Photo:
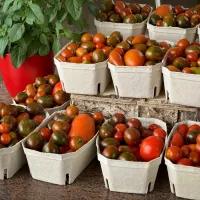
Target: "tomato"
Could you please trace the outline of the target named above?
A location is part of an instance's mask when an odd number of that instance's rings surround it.
[[[93,42],[96,44],[101,43],[102,44],[106,44],[106,40],[107,40],[105,35],[101,33],[96,33],[93,38]]]
[[[192,74],[193,72],[189,67],[185,67],[182,71],[183,73],[187,73]]]
[[[81,57],[82,57],[87,54],[88,54],[88,52],[85,48],[81,47],[79,47],[76,51],[76,56]]]
[[[103,150],[102,155],[103,155],[108,158],[111,159],[117,159],[119,154],[119,152],[118,147],[117,147],[113,145],[110,145],[108,146]]]
[[[45,141],[49,141],[52,134],[52,131],[48,128],[43,127],[43,129],[42,127],[39,131],[42,136],[43,137]]]
[[[4,145],[8,145],[11,141],[12,138],[11,137],[8,133],[3,133],[0,137],[0,142]]]
[[[17,139],[17,133],[13,132],[9,132],[9,134],[11,137],[11,139]]]
[[[141,133],[141,137],[144,138],[148,137],[153,135],[153,132],[151,130],[143,128]]]
[[[189,153],[191,152],[191,148],[187,145],[185,145],[181,147],[182,155],[184,157],[188,157]]]
[[[63,146],[65,147],[59,147],[60,153],[60,154],[64,154],[68,152],[69,151],[69,147],[67,146]]]
[[[117,132],[114,134],[114,138],[120,142],[123,141],[123,134],[119,132]]]
[[[175,163],[182,158],[182,152],[180,148],[176,146],[172,146],[168,148],[166,152],[166,156],[171,162]]]
[[[0,125],[0,133],[3,133],[1,134],[5,133],[9,133],[10,131],[10,125],[7,123],[2,122]]]
[[[105,120],[103,114],[100,112],[95,112],[93,115],[94,121],[95,119],[95,124],[98,125],[102,125],[103,124]]]
[[[57,82],[53,89],[52,93],[53,97],[55,95],[57,91],[62,90],[63,90],[61,82],[59,80],[58,84]]]
[[[162,128],[158,128],[153,131],[153,136],[157,136],[163,139],[164,141],[166,136],[167,135],[165,131],[165,130],[162,129]]]
[[[66,133],[68,133],[70,129],[70,124],[66,122],[62,121],[57,121],[53,124],[52,128],[53,132],[58,131],[56,130],[63,131]]]
[[[153,131],[158,128],[160,127],[156,124],[153,124],[149,125],[148,129],[153,132]]]
[[[82,57],[82,61],[88,61],[92,62],[92,58],[91,54],[87,54]]]
[[[127,51],[124,56],[124,61],[126,66],[144,66],[145,62],[145,57],[144,55],[140,50],[136,49],[131,49]]]
[[[117,51],[122,57],[124,54],[124,50],[121,48],[116,47],[115,49],[114,47],[114,51]]]
[[[200,46],[200,43],[196,42],[192,42],[191,45],[193,45]]]
[[[196,151],[196,144],[190,144],[188,145],[193,153],[194,152]]]
[[[107,57],[108,57],[111,50],[112,49],[108,46],[106,46],[102,48],[103,51]]]
[[[199,134],[196,139],[196,143],[199,144],[200,144],[200,134]]]
[[[98,43],[95,45],[96,49],[103,49],[101,48],[105,47],[105,45],[101,43]]]
[[[193,163],[190,159],[186,158],[181,158],[177,163],[177,164],[182,165],[189,166],[193,166]]]
[[[75,137],[70,138],[69,142],[69,146],[72,151],[76,151],[82,147],[85,143],[83,139],[82,138],[78,136],[73,136]]]
[[[194,11],[188,10],[186,11],[185,11],[184,15],[190,19],[194,13],[192,12]]]
[[[121,10],[126,7],[125,3],[122,1],[116,1],[114,7],[116,13],[120,14]]]
[[[66,58],[61,55],[58,55],[57,58],[58,61],[62,62],[66,62]]]
[[[161,154],[163,150],[164,146],[164,141],[159,137],[154,136],[150,136],[150,137],[145,138],[141,144],[140,148],[140,152],[141,158],[145,161],[150,161],[159,157]]]
[[[142,124],[140,120],[135,118],[131,118],[130,120],[129,118],[126,124],[128,127],[135,128],[139,130],[142,128]]]
[[[177,131],[182,134],[183,137],[185,137],[188,131],[188,126],[186,124],[182,124],[178,126]]]
[[[74,56],[72,57],[67,60],[67,62],[74,63],[82,63],[82,57],[78,57]]]
[[[171,64],[174,60],[175,58],[184,56],[184,52],[181,48],[177,47],[174,47],[170,49],[169,52],[167,60],[168,64]]]
[[[70,57],[74,56],[74,53],[68,49],[64,49],[61,53],[61,57],[62,55],[67,61]]]
[[[199,130],[200,130],[200,126],[196,124],[194,124],[190,126],[189,125],[188,132],[196,129]]]
[[[196,152],[200,153],[200,144],[196,144]]]
[[[196,62],[198,59],[198,54],[194,52],[191,52],[187,54],[186,58],[188,61],[189,62]]]
[[[178,132],[175,132],[175,133],[172,138],[170,142],[170,146],[176,146],[181,148],[184,144],[184,140],[182,135]]]
[[[43,123],[41,122],[46,118],[42,115],[37,115],[35,116],[34,116],[33,120],[37,122],[39,124]]]
[[[186,39],[182,39],[178,41],[177,46],[178,47],[184,50],[190,45],[190,42]]]
[[[174,7],[174,11],[177,15],[183,13],[184,11],[184,7],[179,5],[175,6]]]
[[[162,26],[162,24],[163,20],[159,20],[156,22],[156,26]]]
[[[122,133],[123,135],[124,132],[127,128],[128,127],[124,124],[117,124],[115,127],[115,131],[118,132]]]
[[[200,164],[200,154],[196,152],[191,152],[188,157],[193,163],[195,165],[196,165]]]
[[[81,42],[83,43],[86,42],[94,40],[93,39],[93,35],[89,33],[84,33],[81,38]]]
[[[75,116],[79,114],[79,110],[76,106],[72,105],[68,106],[65,112],[65,115],[68,116]]]
[[[71,43],[67,45],[67,49],[75,53],[76,49],[78,48],[78,44],[74,43]]]
[[[140,133],[137,129],[133,128],[130,128],[130,127],[126,129],[124,133],[124,142],[125,140],[126,144],[131,145],[135,145],[135,146],[139,145],[140,141]]]
[[[110,55],[109,53],[109,58],[108,58],[110,63],[116,66],[124,66],[124,62],[122,57],[118,52],[113,50],[114,51],[111,51]]]

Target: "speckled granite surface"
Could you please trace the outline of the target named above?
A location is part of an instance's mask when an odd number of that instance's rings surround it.
[[[73,184],[64,186],[60,186],[42,182],[32,179],[28,169],[27,165],[22,168],[19,172],[10,179],[2,181],[0,181],[0,200],[123,200],[171,200],[180,199],[173,195],[170,191],[167,172],[164,164],[161,165],[159,171],[156,182],[153,192],[146,195],[129,194],[113,192],[108,191],[104,186],[103,178],[99,162],[95,158],[89,165],[80,175]]]

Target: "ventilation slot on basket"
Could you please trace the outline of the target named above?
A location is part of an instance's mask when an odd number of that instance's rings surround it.
[[[115,85],[117,98],[119,98],[119,93],[117,85],[116,87]]]
[[[176,196],[175,186],[176,185],[172,184],[173,190],[173,192]]]
[[[69,184],[69,174],[66,174],[66,178],[65,183],[66,185]]]
[[[151,181],[148,186],[148,193],[151,192]]]
[[[164,92],[166,93],[166,100],[169,101],[169,92],[168,91]]]
[[[101,90],[101,83],[99,83],[97,87],[97,94],[100,94]]]
[[[7,169],[4,169],[4,179],[7,179]]]
[[[109,189],[109,186],[108,179],[105,179],[106,188]]]
[[[154,87],[154,97],[158,96],[157,95],[157,87]]]

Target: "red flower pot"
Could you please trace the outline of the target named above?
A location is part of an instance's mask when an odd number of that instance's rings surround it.
[[[0,69],[4,83],[10,95],[13,97],[19,92],[24,90],[27,84],[35,83],[34,82],[36,77],[45,76],[51,74],[53,74],[55,69],[53,58],[53,54],[52,52],[47,55],[48,56],[43,56],[35,55],[31,57],[27,57],[23,64],[17,69],[12,65],[10,57],[10,54],[6,54],[4,58],[0,58]]]

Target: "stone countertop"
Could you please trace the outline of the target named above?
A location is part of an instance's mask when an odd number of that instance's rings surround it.
[[[100,164],[95,158],[88,166],[78,177],[72,185],[61,186],[43,182],[32,179],[27,164],[16,174],[10,179],[2,181],[0,181],[0,200],[58,200],[91,200],[130,200],[174,200],[180,199],[170,192],[170,189],[167,172],[165,165],[161,164],[153,191],[147,195],[131,194],[123,193],[111,192],[105,188],[102,174]]]

